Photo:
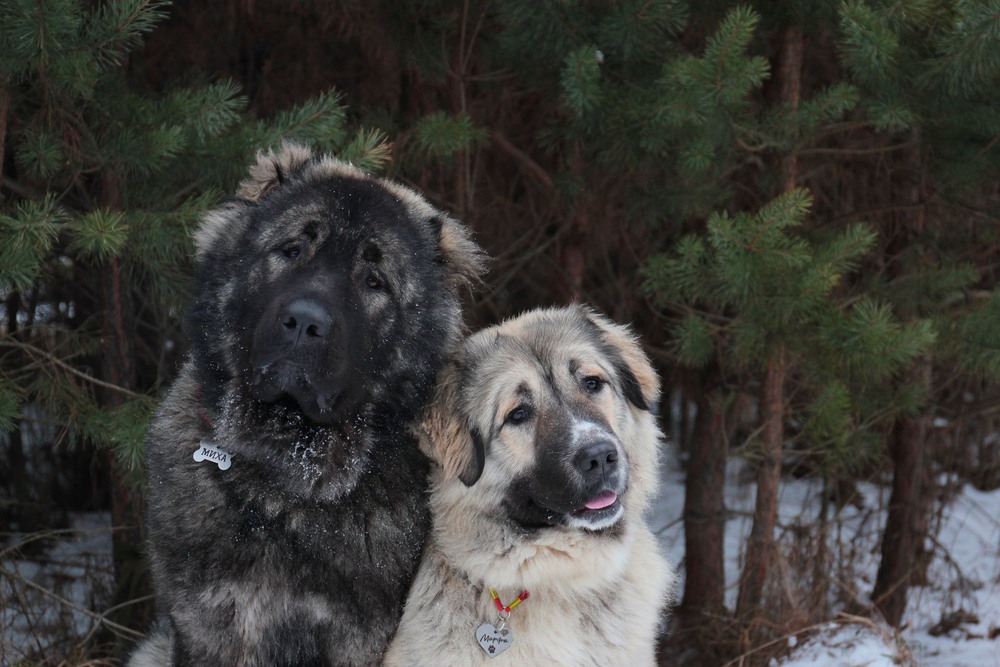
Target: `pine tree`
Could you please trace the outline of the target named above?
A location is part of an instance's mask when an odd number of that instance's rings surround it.
[[[1000,89],[1000,2],[908,2],[895,5],[862,1],[845,3],[841,13],[844,60],[865,99],[865,111],[875,127],[898,140],[902,157],[897,168],[906,175],[900,200],[911,208],[889,226],[889,281],[880,287],[902,317],[933,317],[940,340],[933,354],[916,361],[908,374],[928,401],[933,400],[935,373],[973,373],[997,380],[996,358],[1000,337],[993,335],[999,322],[990,299],[968,299],[978,282],[995,291],[995,286],[981,267],[968,261],[983,247],[995,244],[996,234],[972,226],[946,235],[934,218],[956,221],[993,201],[1000,157],[994,147],[1000,120],[994,100]],[[908,585],[918,571],[926,534],[931,463],[926,443],[927,410],[902,415],[896,423],[890,451],[894,464],[894,479],[882,549],[882,561],[871,597],[889,622],[898,626],[905,611]],[[982,328],[974,335],[968,327],[972,325]]]
[[[27,404],[62,433],[61,447],[96,447],[106,452],[113,481],[112,499],[118,590],[116,602],[133,599],[140,572],[144,432],[157,392],[173,373],[171,349],[184,340],[178,324],[187,300],[192,256],[191,231],[201,213],[232,189],[255,151],[291,138],[336,151],[364,167],[377,168],[387,157],[381,132],[350,132],[340,94],[331,90],[267,120],[252,118],[238,86],[230,81],[174,86],[162,92],[148,91],[126,66],[144,36],[165,16],[167,3],[156,0],[109,2],[93,7],[71,0],[11,1],[0,4],[0,140],[0,189],[0,290],[6,318],[0,334],[0,426],[11,435],[12,447],[24,447],[18,428]]]
[[[804,423],[803,435],[825,467],[849,466],[864,449],[850,446],[876,435],[883,419],[911,406],[869,401],[900,369],[930,346],[934,336],[927,322],[907,326],[896,320],[887,306],[864,296],[838,290],[876,241],[872,229],[857,224],[836,235],[807,235],[802,228],[811,202],[803,190],[793,190],[775,199],[755,214],[712,214],[704,235],[694,234],[681,239],[673,252],[653,258],[647,269],[647,290],[665,308],[677,313],[671,335],[679,362],[698,367],[714,362],[724,368],[764,374],[762,397],[768,390],[768,383],[797,378],[796,401],[771,408],[778,412],[778,450],[767,447],[764,432],[757,447],[752,442],[746,454],[759,467],[780,468],[786,423],[793,417]],[[768,566],[777,561],[774,542],[775,508],[755,515],[738,602],[738,614],[745,619],[756,614],[766,587],[773,584]],[[767,378],[774,354],[781,354],[781,378]],[[758,501],[774,504],[776,490],[757,487]]]

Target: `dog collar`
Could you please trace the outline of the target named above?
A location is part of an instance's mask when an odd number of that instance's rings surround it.
[[[231,453],[220,448],[208,440],[202,439],[193,454],[193,460],[198,463],[208,461],[216,464],[220,470],[225,471],[231,467],[233,457]],[[198,384],[195,389],[196,411],[203,423],[211,431],[214,427],[214,423],[202,401],[202,385]]]
[[[198,383],[195,388],[195,409],[202,422],[210,429],[214,427],[214,422],[203,402],[202,395],[202,384]]]
[[[530,596],[529,590],[525,590],[506,607],[494,588],[490,588],[489,592],[498,612],[498,619],[496,624],[484,623],[479,626],[476,631],[476,639],[485,652],[491,657],[495,657],[511,646],[513,642],[513,631],[505,626],[511,614],[511,611]]]

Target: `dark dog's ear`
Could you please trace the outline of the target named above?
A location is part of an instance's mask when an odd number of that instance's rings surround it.
[[[462,415],[461,380],[461,370],[454,364],[449,364],[439,376],[434,398],[425,410],[423,418],[416,430],[422,451],[441,466],[449,478],[457,477],[467,486],[472,486],[481,476],[485,463],[485,444],[478,430],[469,426],[467,419]]]
[[[288,179],[305,165],[315,158],[311,149],[296,143],[285,141],[278,150],[261,151],[257,155],[257,162],[249,168],[249,177],[240,183],[235,196],[254,203],[258,202],[270,192],[284,185]]]
[[[660,384],[659,379],[651,363],[639,344],[637,339],[626,326],[620,325],[593,311],[586,311],[587,318],[600,330],[603,341],[610,349],[610,353],[620,380],[623,393],[627,400],[640,409],[649,411],[655,415],[658,411],[658,402],[660,394]]]
[[[235,247],[246,224],[245,210],[255,205],[268,193],[280,187],[287,181],[290,176],[314,159],[312,152],[309,148],[286,141],[277,151],[262,151],[257,154],[257,162],[249,168],[249,177],[241,182],[234,197],[230,198],[220,207],[205,214],[194,234],[197,257],[202,258],[211,248],[226,251]]]
[[[455,293],[462,288],[472,286],[478,283],[486,270],[487,256],[481,247],[473,240],[467,227],[449,216],[442,214],[434,219],[433,223],[439,226],[439,247],[441,259],[445,267],[447,284]]]

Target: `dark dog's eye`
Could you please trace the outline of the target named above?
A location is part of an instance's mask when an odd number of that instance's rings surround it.
[[[316,241],[318,237],[319,233],[320,222],[315,220],[311,220],[304,225],[302,233],[311,241]]]
[[[382,282],[373,274],[369,274],[365,281],[366,286],[371,289],[376,290],[382,288]]]
[[[514,425],[519,425],[527,421],[532,415],[530,408],[522,405],[515,408],[507,415],[505,422]]]
[[[301,253],[302,249],[301,244],[296,242],[286,245],[281,251],[284,256],[289,259],[295,259],[299,257]]]
[[[594,376],[589,376],[583,379],[582,385],[585,391],[589,393],[597,393],[601,391],[605,383],[600,377]]]

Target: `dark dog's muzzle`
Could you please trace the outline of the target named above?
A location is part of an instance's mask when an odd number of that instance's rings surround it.
[[[290,400],[310,419],[319,423],[331,423],[334,419],[336,406],[346,387],[343,335],[343,326],[333,314],[333,310],[314,295],[305,295],[285,300],[273,300],[260,319],[254,333],[251,355],[251,386],[257,398],[267,404]]]

